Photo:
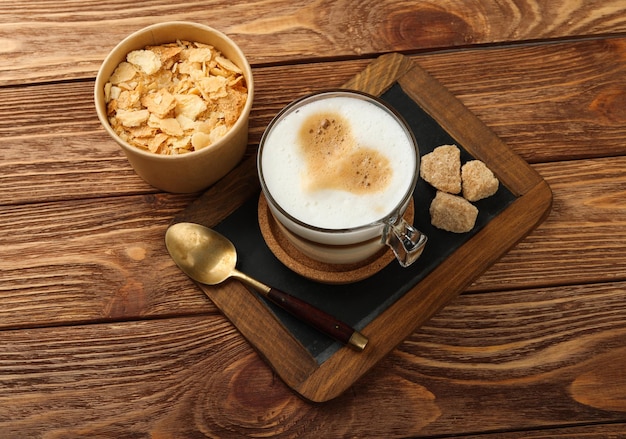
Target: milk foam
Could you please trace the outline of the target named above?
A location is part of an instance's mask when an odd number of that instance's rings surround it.
[[[352,228],[369,224],[381,220],[394,210],[403,200],[412,183],[416,167],[416,154],[413,144],[401,125],[386,111],[374,104],[357,98],[334,96],[310,102],[296,109],[277,122],[265,136],[261,159],[262,173],[267,189],[276,202],[290,215],[307,224],[320,228],[335,229]],[[306,179],[308,165],[298,139],[299,132],[304,122],[319,113],[336,113],[349,122],[352,135],[356,148],[372,149],[387,159],[392,170],[383,189],[372,193],[354,193],[350,191],[324,188],[312,190],[307,188]]]

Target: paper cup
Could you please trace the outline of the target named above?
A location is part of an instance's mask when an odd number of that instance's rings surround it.
[[[164,191],[178,193],[189,193],[203,190],[227,174],[241,159],[246,149],[248,141],[248,120],[253,101],[254,87],[251,68],[243,53],[237,45],[224,34],[208,26],[187,22],[165,22],[146,27],[130,35],[119,43],[106,57],[97,74],[94,91],[94,97],[97,115],[106,131],[121,147],[136,173],[149,184]],[[151,45],[157,45],[175,42],[177,40],[184,40],[212,45],[242,70],[248,90],[247,101],[237,121],[221,139],[202,149],[181,155],[164,155],[150,152],[132,145],[120,138],[112,128],[107,117],[104,88],[114,70],[126,57],[129,52]]]

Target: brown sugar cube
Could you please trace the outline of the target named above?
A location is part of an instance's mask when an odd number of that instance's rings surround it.
[[[461,174],[460,149],[455,145],[443,145],[436,148],[430,153],[424,155],[421,160],[420,169],[420,174],[423,179],[437,189],[448,193],[457,194],[461,192]]]
[[[468,232],[473,229],[478,215],[478,209],[468,201],[462,197],[438,191],[430,206],[430,213],[432,225],[440,229],[456,233],[463,233]]]
[[[475,201],[492,196],[497,192],[499,186],[499,182],[492,172],[482,161],[476,160],[472,160],[463,165],[461,169],[463,196],[470,201]]]

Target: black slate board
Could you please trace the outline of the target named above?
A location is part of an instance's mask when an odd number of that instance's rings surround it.
[[[429,240],[421,257],[410,268],[402,268],[394,261],[381,271],[368,279],[345,285],[328,285],[309,280],[285,267],[272,253],[263,239],[258,223],[258,197],[253,197],[214,228],[233,241],[239,254],[238,268],[265,283],[299,297],[332,314],[359,330],[363,328],[403,295],[486,225],[517,198],[502,184],[494,196],[474,203],[480,211],[474,230],[465,234],[454,234],[434,228],[430,223],[428,208],[435,194],[435,190],[420,178],[414,194],[415,214],[414,226],[428,236]],[[403,91],[400,85],[396,83],[380,97],[401,114],[414,132],[421,155],[429,153],[437,146],[453,143],[460,147],[462,163],[473,159],[460,142],[453,138]],[[327,360],[341,347],[339,343],[298,321],[271,303],[266,304],[271,310],[312,355],[319,365]]]

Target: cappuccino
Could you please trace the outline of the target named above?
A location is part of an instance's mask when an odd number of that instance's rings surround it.
[[[365,100],[358,96],[331,95],[302,102],[283,113],[267,130],[262,141],[259,165],[267,192],[284,211],[302,223],[322,229],[348,229],[368,225],[383,219],[400,206],[415,185],[417,153],[412,136],[393,114],[375,101]]]

